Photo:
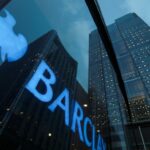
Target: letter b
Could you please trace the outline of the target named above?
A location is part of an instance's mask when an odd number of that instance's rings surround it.
[[[56,78],[54,73],[50,68],[45,62],[46,61],[41,61],[41,62],[33,76],[29,82],[27,83],[26,88],[36,97],[41,101],[43,102],[47,102],[51,101],[51,100],[53,96],[53,91],[51,86],[50,85],[54,84],[56,82]],[[40,80],[43,81],[46,87],[46,92],[44,94],[38,91],[37,89],[38,83],[39,85]],[[49,71],[48,72],[50,76],[49,78],[45,77],[44,74],[45,71]]]

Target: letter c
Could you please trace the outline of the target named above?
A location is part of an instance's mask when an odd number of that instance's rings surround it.
[[[90,142],[87,136],[87,126],[88,124],[93,128],[92,122],[87,116],[84,121],[84,136],[86,145],[89,147],[92,145],[92,141]]]

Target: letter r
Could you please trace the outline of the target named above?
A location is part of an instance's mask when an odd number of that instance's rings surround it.
[[[51,100],[53,96],[53,91],[51,86],[50,85],[54,84],[56,82],[56,78],[54,73],[50,68],[45,62],[46,61],[41,61],[41,62],[36,71],[29,82],[27,83],[26,88],[36,97],[41,101],[43,102],[47,102],[51,101]],[[46,87],[46,92],[44,94],[38,91],[37,89],[38,83],[39,85],[40,80],[43,81]],[[45,77],[44,74],[45,71],[49,71],[48,72],[50,76],[49,78]]]

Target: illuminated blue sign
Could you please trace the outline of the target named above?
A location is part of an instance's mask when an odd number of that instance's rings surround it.
[[[43,60],[40,65],[39,65],[37,70],[30,81],[26,86],[26,88],[34,94],[34,96],[38,98],[38,100],[42,101],[43,102],[47,102],[51,101],[52,97],[53,97],[53,93],[52,88],[50,85],[54,84],[56,82],[56,78],[54,73],[53,72]],[[36,88],[40,80],[41,80],[45,83],[46,87],[46,91],[47,90],[44,94],[39,92],[37,88]],[[48,71],[48,72],[50,76],[50,78],[49,79],[44,76],[44,72],[47,71]]]
[[[56,98],[56,100],[48,107],[53,113],[57,107],[60,107],[63,111],[64,109],[65,115],[65,123],[68,127],[69,125],[69,91],[67,89],[63,89],[65,90]],[[61,101],[65,100],[65,101],[64,105],[63,102]]]
[[[53,112],[59,107],[60,108],[64,111],[65,117],[64,119],[65,121],[66,126],[70,127],[70,129],[74,132],[78,132],[80,140],[86,144],[88,146],[86,147],[91,147],[92,150],[106,150],[106,147],[104,142],[100,134],[98,134],[98,138],[96,140],[96,132],[95,127],[92,122],[90,118],[84,116],[83,109],[76,101],[74,107],[73,115],[74,116],[70,117],[71,113],[69,111],[70,98],[69,94],[69,90],[65,88],[57,97],[48,107],[49,110]],[[53,92],[52,85],[55,84],[56,80],[56,77],[54,73],[50,67],[44,62],[46,61],[41,61],[41,62],[36,71],[33,75],[30,81],[27,83],[26,88],[27,89],[40,101],[45,102],[50,102],[53,98]],[[38,89],[37,87],[38,87],[40,81],[44,81],[43,82],[45,85],[46,89],[45,93],[41,93]],[[87,130],[88,126],[92,127],[91,128],[92,134],[92,138],[88,137]],[[49,76],[45,76],[45,71],[48,72]],[[72,118],[74,119],[70,120],[68,119]],[[71,121],[71,125],[68,123]],[[83,122],[83,126],[82,128],[82,124]]]
[[[16,22],[12,15],[7,11],[5,9],[6,17],[0,17],[0,30],[1,28],[0,35],[0,55],[2,62],[9,61],[7,62],[12,62],[17,60],[21,58],[26,53],[27,49],[27,45],[28,45],[26,40],[24,36],[21,34],[16,35],[14,31],[13,30],[14,25],[15,27]]]
[[[84,121],[84,134],[85,142],[88,147],[91,147],[92,143],[92,141],[89,141],[87,133],[87,127],[88,123],[91,127],[92,129],[93,127],[93,126],[92,122],[90,118],[86,117]]]

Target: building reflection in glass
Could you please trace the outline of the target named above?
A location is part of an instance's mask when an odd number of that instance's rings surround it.
[[[81,100],[79,102],[82,106],[88,102],[88,96],[79,83],[76,79],[77,66],[77,62],[69,55],[62,45],[58,36],[56,32],[52,30],[35,41],[29,45],[29,49],[23,58],[18,61],[10,63],[6,62],[1,65],[0,70],[0,98],[1,96],[0,105],[0,149],[10,150],[35,150],[44,150],[48,149],[59,150],[74,149],[75,147],[87,149],[86,145],[79,140],[79,134],[75,135],[71,132],[69,128],[65,126],[64,119],[64,114],[60,108],[57,109],[54,114],[48,110],[48,105],[36,100],[34,96],[25,89],[25,85],[29,80],[35,71],[41,60],[45,60],[51,67],[55,73],[57,77],[57,81],[53,88],[55,94],[54,99],[59,95],[66,86],[70,91],[71,99]],[[46,90],[42,81],[38,86],[37,89],[44,92]],[[72,109],[74,105],[73,101],[70,105],[70,113],[74,113]],[[45,71],[45,76],[49,75]]]
[[[107,54],[97,30],[90,33],[89,47],[89,89],[90,99],[91,115],[93,119],[98,126],[104,134],[108,143],[111,143],[109,149],[137,149],[137,147],[141,148],[150,147],[149,143],[146,139],[150,139],[146,133],[145,134],[145,129],[150,130],[149,126],[150,112],[150,60],[150,54],[149,56],[150,48],[150,27],[134,13],[130,13],[118,19],[112,24],[108,26],[109,33],[111,38],[122,75],[125,84],[133,120],[135,126],[131,126],[129,121],[127,110],[120,92],[117,85],[116,77],[109,60]],[[134,130],[135,136],[136,137],[135,142],[131,132]],[[108,132],[104,131],[108,129]]]

